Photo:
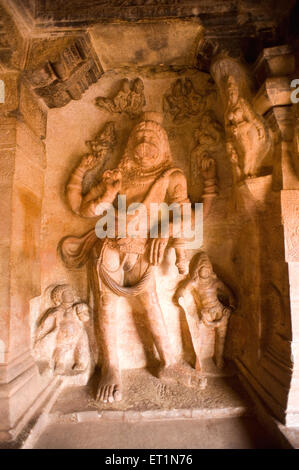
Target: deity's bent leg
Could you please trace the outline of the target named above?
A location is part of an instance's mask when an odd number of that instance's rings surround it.
[[[84,371],[88,367],[89,359],[89,347],[88,340],[86,332],[84,332],[80,337],[76,346],[74,354],[74,370],[79,371]]]
[[[198,318],[187,318],[189,328],[196,357],[196,369],[202,371],[202,363],[203,353],[205,346],[207,334],[207,327]],[[193,328],[189,326],[193,326],[191,323],[195,324]]]
[[[67,344],[67,346],[63,345],[58,345],[55,349],[52,360],[52,366],[55,375],[63,375],[65,372],[66,366],[68,361],[69,353],[69,349]]]
[[[106,291],[102,293],[100,297],[99,320],[99,340],[102,356],[101,377],[98,388],[97,398],[105,402],[109,401],[110,402],[121,400],[121,376],[119,366],[117,338],[117,315],[118,297],[111,292]]]
[[[174,356],[168,336],[168,334],[164,318],[156,291],[156,287],[154,281],[150,287],[149,285],[148,291],[143,293],[138,296],[139,300],[143,307],[146,312],[147,316],[149,322],[155,345],[159,354],[161,360],[166,367],[174,363],[175,361]]]

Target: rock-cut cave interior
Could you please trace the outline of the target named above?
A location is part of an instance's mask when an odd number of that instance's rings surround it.
[[[299,80],[298,2],[273,0],[0,0],[0,225],[1,229],[0,260],[1,291],[0,322],[0,449],[270,449],[299,447]]]

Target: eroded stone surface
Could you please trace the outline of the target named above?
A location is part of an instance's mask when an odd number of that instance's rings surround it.
[[[292,425],[298,421],[298,318],[298,163],[298,106],[291,101],[289,84],[299,66],[292,28],[285,34],[288,8],[265,9],[260,4],[206,2],[196,6],[192,2],[114,2],[109,6],[96,0],[69,9],[67,2],[30,3],[30,8],[22,8],[17,0],[1,6],[1,76],[6,98],[0,105],[1,254],[0,363],[0,439],[14,439],[51,390],[56,387],[52,376],[37,367],[33,340],[37,321],[52,307],[48,294],[58,285],[70,285],[91,316],[85,327],[90,355],[84,384],[94,370],[95,390],[78,388],[65,393],[77,395],[76,406],[82,414],[91,411],[113,421],[117,415],[127,422],[150,417],[170,418],[208,415],[230,396],[236,409],[242,408],[235,396],[233,379],[228,379],[228,389],[214,367],[196,373],[195,363],[212,357],[216,347],[216,361],[219,367],[224,356],[234,360],[242,374],[280,420]],[[88,235],[83,252],[74,253],[77,238],[87,233],[94,235],[99,200],[115,201],[119,193],[127,196],[130,202],[204,202],[203,251],[211,262],[211,271],[233,291],[237,308],[225,326],[221,323],[233,304],[224,300],[211,284],[206,290],[197,285],[198,303],[190,299],[194,320],[221,321],[197,339],[174,295],[182,281],[187,286],[199,247],[191,251],[171,239],[138,240],[128,237],[123,244],[116,239],[92,244]],[[80,380],[71,382],[77,360],[61,369],[61,386],[80,386]],[[140,19],[140,23],[100,22],[108,18]],[[221,330],[220,341],[213,342],[218,326]],[[68,308],[72,314],[78,313],[72,300]],[[91,414],[74,416],[83,423]],[[283,34],[290,44],[280,44]],[[62,301],[58,308],[66,316]],[[57,321],[57,339],[61,326]],[[145,366],[154,373],[144,373]]]
[[[98,410],[99,416],[106,417],[100,413],[106,410],[113,411],[131,411],[139,414],[138,419],[149,419],[152,412],[152,417],[159,417],[159,411],[167,417],[172,417],[167,412],[173,410],[183,410],[181,416],[185,418],[189,410],[209,410],[216,414],[222,410],[231,410],[240,408],[240,413],[248,411],[248,401],[239,393],[242,389],[236,377],[223,377],[219,376],[209,377],[206,388],[202,390],[191,388],[178,384],[167,384],[143,369],[123,371],[124,396],[122,402],[110,404],[99,403],[95,399],[96,383],[92,383],[89,387],[81,387],[77,389],[68,388],[61,395],[51,412],[61,415],[70,414],[83,411]],[[119,419],[120,415],[115,414],[115,418]]]

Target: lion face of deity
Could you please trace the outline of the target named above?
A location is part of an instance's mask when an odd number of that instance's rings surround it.
[[[145,174],[150,170],[164,167],[168,167],[172,165],[172,159],[168,139],[166,132],[158,122],[149,120],[140,122],[133,130],[130,136],[125,153],[119,167],[122,170],[129,171],[135,168],[140,172]]]
[[[198,277],[202,279],[208,279],[212,276],[213,272],[213,271],[209,265],[208,264],[204,264],[198,271]]]
[[[155,133],[146,129],[141,129],[135,133],[135,137],[136,141],[135,147],[133,151],[133,157],[138,164],[143,167],[146,168],[152,167],[160,163],[162,155],[161,155],[159,139]]]

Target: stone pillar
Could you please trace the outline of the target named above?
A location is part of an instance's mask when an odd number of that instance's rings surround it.
[[[254,75],[260,87],[253,102],[256,111],[264,117],[273,133],[275,148],[273,166],[271,204],[264,213],[261,225],[262,229],[260,242],[263,246],[260,270],[262,279],[260,316],[265,333],[261,335],[261,353],[259,358],[249,370],[241,360],[237,361],[242,373],[277,418],[287,425],[299,425],[299,325],[298,321],[299,303],[299,230],[299,180],[295,169],[293,140],[294,118],[293,108],[290,98],[290,85],[295,66],[295,61],[291,50],[287,45],[264,50],[257,62],[254,71]]]
[[[32,93],[21,82],[19,73],[15,72],[0,73],[5,85],[5,103],[0,106],[0,181],[1,189],[0,212],[1,235],[0,256],[1,282],[0,331],[0,339],[2,350],[0,357],[0,439],[14,439],[34,410],[33,404],[47,384],[44,383],[30,354],[31,343],[30,330],[30,300],[34,297],[40,295],[40,259],[39,246],[44,174],[46,164],[44,139],[46,134],[46,112]]]
[[[30,303],[34,305],[34,300],[41,295],[40,244],[40,234],[42,211],[44,200],[44,175],[46,167],[46,156],[45,143],[48,107],[58,107],[63,106],[73,99],[80,99],[85,90],[102,75],[102,68],[94,51],[88,35],[80,33],[69,46],[65,47],[64,42],[57,43],[57,52],[53,55],[49,50],[49,55],[54,62],[47,61],[37,69],[20,72],[26,61],[26,41],[20,40],[11,56],[15,58],[16,52],[24,58],[15,63],[8,63],[4,69],[11,70],[0,74],[0,80],[4,82],[5,102],[0,105],[0,183],[1,187],[0,214],[1,233],[0,256],[1,293],[0,320],[0,440],[14,439],[55,385],[56,379],[52,380],[49,387],[49,379],[40,375],[31,355],[31,336]],[[64,71],[64,75],[60,76],[60,71]]]
[[[295,159],[298,158],[294,144],[294,137],[293,133],[294,125],[289,125],[294,122],[294,112],[295,104],[287,110],[287,120],[281,118],[286,117],[286,110],[280,113],[280,123],[282,131],[282,181],[283,185],[281,193],[281,203],[282,221],[284,228],[285,256],[285,260],[288,264],[289,286],[290,313],[291,329],[291,347],[292,375],[286,411],[286,424],[291,426],[299,424],[299,179],[296,170]]]

